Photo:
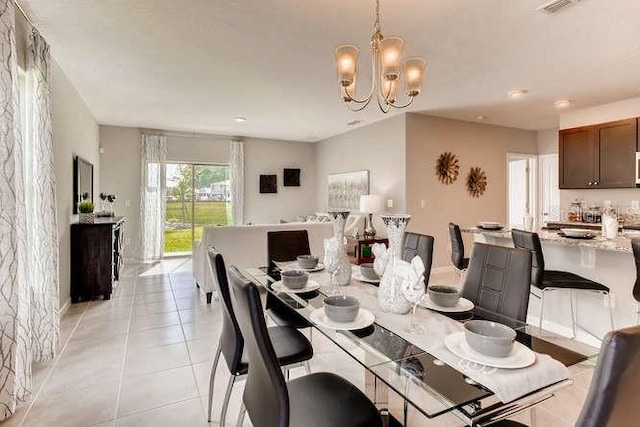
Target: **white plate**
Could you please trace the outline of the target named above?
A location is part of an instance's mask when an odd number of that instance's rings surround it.
[[[380,281],[380,279],[370,279],[363,276],[358,271],[354,271],[353,273],[352,271],[352,277],[356,280],[360,281],[374,284],[378,284]]]
[[[373,313],[365,309],[360,308],[359,312],[356,318],[353,322],[337,322],[330,319],[325,315],[324,307],[314,310],[310,315],[310,320],[319,326],[337,330],[357,330],[365,328],[374,323],[375,317]]]
[[[457,356],[475,363],[481,364],[490,367],[505,369],[518,369],[527,367],[536,362],[536,356],[534,352],[522,344],[516,341],[511,352],[507,357],[501,358],[486,356],[479,353],[474,350],[467,344],[464,331],[448,335],[445,339],[445,344],[448,349]]]
[[[316,272],[324,270],[325,266],[324,267],[323,263],[318,263],[315,268],[307,269],[303,268],[296,264],[296,267],[290,266],[289,269],[297,269],[309,272]]]
[[[421,306],[435,311],[449,313],[458,313],[470,311],[474,308],[474,303],[469,300],[464,298],[460,298],[458,302],[455,306],[451,307],[444,307],[436,304],[430,299],[427,293],[424,298],[420,301],[419,305]]]
[[[301,293],[305,293],[310,292],[316,290],[320,288],[320,284],[313,280],[308,280],[308,281],[305,287],[298,289],[291,289],[284,286],[281,280],[273,283],[272,286],[272,290],[278,292]]]
[[[594,235],[596,234],[596,230],[582,229],[575,229],[565,228],[560,230],[565,236],[570,237],[585,237],[589,236]]]

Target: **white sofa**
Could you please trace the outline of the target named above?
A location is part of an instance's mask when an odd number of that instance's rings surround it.
[[[201,241],[194,243],[193,254],[193,266],[194,278],[202,291],[206,293],[209,302],[214,288],[208,259],[207,250],[210,245],[214,246],[223,256],[227,267],[234,265],[241,268],[248,268],[266,266],[268,262],[267,257],[267,231],[304,230],[308,231],[311,253],[323,257],[324,251],[323,242],[325,238],[331,237],[333,233],[332,224],[328,222],[297,222],[294,223],[233,226],[224,227],[216,226],[204,227]]]

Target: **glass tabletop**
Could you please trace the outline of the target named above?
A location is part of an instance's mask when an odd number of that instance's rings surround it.
[[[275,290],[270,286],[280,278],[277,271],[262,269],[247,269],[246,273],[257,283],[266,288],[269,293],[292,307],[330,340],[370,371],[377,378],[427,417],[431,418],[456,409],[461,410],[466,404],[467,412],[477,412],[496,403],[496,399],[492,392],[406,339],[389,329],[375,322],[369,327],[355,331],[338,331],[320,326],[311,321],[311,312],[323,308],[323,301],[330,289],[326,272],[312,273],[309,278],[322,284],[318,290],[301,294]],[[567,366],[576,364],[597,355],[597,349],[578,343],[573,340],[479,308],[463,314],[437,313],[422,307],[428,317],[432,327],[443,327],[452,321],[442,322],[444,316],[460,322],[476,319],[492,320],[512,327],[517,333],[516,340],[535,351],[549,355]],[[352,285],[343,288],[346,294],[357,292],[363,308],[377,305],[377,287],[352,280]]]

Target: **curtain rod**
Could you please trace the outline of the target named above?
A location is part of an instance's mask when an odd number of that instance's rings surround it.
[[[141,128],[141,132],[146,134],[155,135],[162,135],[170,137],[192,138],[203,139],[217,140],[232,141],[243,141],[244,137],[221,135],[210,134],[191,132],[167,131],[156,129],[149,129]]]

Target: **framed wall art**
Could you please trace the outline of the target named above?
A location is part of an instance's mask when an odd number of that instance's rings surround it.
[[[286,187],[291,186],[296,187],[300,187],[300,168],[283,168],[283,185]]]
[[[359,211],[360,196],[369,194],[369,170],[334,174],[328,174],[328,209],[348,209],[354,212]]]
[[[277,193],[277,175],[264,175],[260,174],[260,193],[263,194]]]

